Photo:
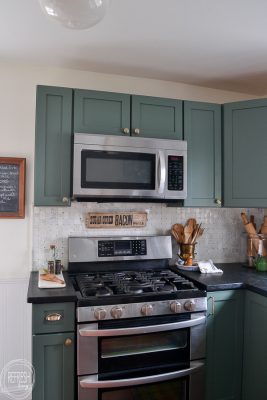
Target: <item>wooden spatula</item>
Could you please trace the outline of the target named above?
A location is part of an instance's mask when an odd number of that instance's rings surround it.
[[[184,243],[190,243],[190,241],[192,234],[194,230],[194,223],[191,221],[194,219],[189,219],[186,224],[184,228]]]
[[[177,223],[173,225],[172,228],[175,231],[179,238],[179,242],[182,243],[184,239],[184,228],[182,224],[179,224]]]

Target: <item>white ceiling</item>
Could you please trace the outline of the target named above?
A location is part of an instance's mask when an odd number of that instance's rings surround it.
[[[51,21],[42,14],[38,0],[1,0],[0,19],[0,62],[11,62],[60,67],[150,78],[181,82],[257,95],[267,94],[267,0],[112,0],[110,8],[105,18],[97,25],[85,31],[68,30]]]

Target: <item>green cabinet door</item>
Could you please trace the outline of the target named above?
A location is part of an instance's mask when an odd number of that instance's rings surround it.
[[[243,393],[242,400],[267,400],[267,379],[266,375],[267,349],[267,298],[247,290],[245,302],[245,323],[243,373]]]
[[[185,206],[193,206],[220,207],[221,203],[221,106],[217,104],[186,101],[184,103],[184,138],[188,144],[188,191],[187,198],[184,202]]]
[[[126,94],[76,89],[74,92],[74,132],[81,133],[86,133],[118,135],[130,135],[130,95]]]
[[[34,204],[37,206],[59,206],[70,205],[71,158],[72,111],[72,90],[67,88],[62,88],[42,86],[37,86],[36,113],[35,159],[34,194]]]
[[[183,119],[182,118],[182,101],[178,100],[145,96],[136,96],[132,96],[132,114],[131,135],[135,136],[168,139],[178,139],[182,140]]]
[[[74,341],[74,333],[58,333],[54,334],[33,335],[33,364],[35,371],[35,383],[33,388],[32,399],[35,400],[74,400],[74,382],[75,378],[74,359],[74,351],[75,346]]]
[[[207,380],[206,385],[207,389],[206,400],[241,400],[242,370],[243,332],[243,311],[244,303],[243,298],[244,292],[237,290],[228,290],[226,291],[212,292],[208,293],[207,339]]]
[[[224,205],[227,207],[267,207],[267,159],[266,155],[267,143],[267,99],[262,99],[226,104],[224,107]]]

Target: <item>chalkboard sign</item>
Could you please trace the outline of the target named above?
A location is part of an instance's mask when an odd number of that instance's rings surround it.
[[[25,214],[25,168],[26,160],[23,158],[17,158],[1,157],[0,160],[0,218],[24,218]]]

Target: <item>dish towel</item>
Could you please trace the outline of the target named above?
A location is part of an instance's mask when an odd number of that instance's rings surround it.
[[[214,265],[212,260],[207,260],[209,261],[198,261],[197,263],[199,267],[201,273],[223,273],[223,271],[222,270],[218,268]]]

